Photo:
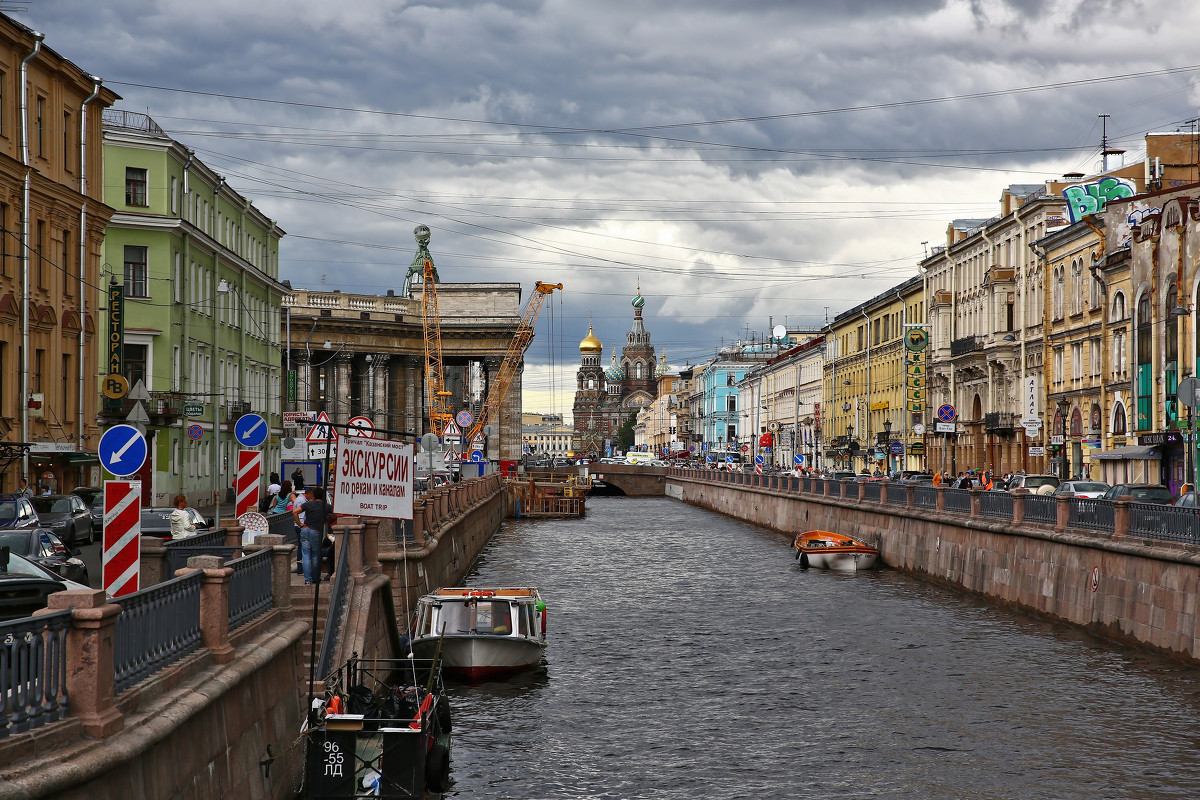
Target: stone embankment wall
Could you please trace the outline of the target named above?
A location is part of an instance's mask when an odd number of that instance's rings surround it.
[[[669,476],[665,493],[682,501],[792,536],[805,530],[822,529],[840,532],[880,546],[884,564],[1018,608],[1078,625],[1105,637],[1149,647],[1193,662],[1200,661],[1200,629],[1196,612],[1200,591],[1200,547],[1060,529],[1048,525],[1020,524],[870,501],[749,487],[689,478],[685,474]]]

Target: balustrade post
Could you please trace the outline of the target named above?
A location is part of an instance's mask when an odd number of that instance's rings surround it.
[[[291,575],[294,569],[296,547],[288,543],[285,536],[277,534],[258,534],[255,539],[255,544],[246,549],[255,551],[268,548],[272,550],[271,563],[272,608],[283,610],[285,618],[291,616]]]
[[[905,507],[910,509],[915,507],[916,503],[915,496],[915,485],[911,484],[905,484],[904,486],[906,497]]]
[[[229,615],[229,591],[234,569],[225,565],[225,559],[219,556],[201,555],[188,558],[187,568],[176,571],[176,577],[199,569],[203,574],[200,598],[200,627],[202,644],[210,650],[216,663],[223,664],[232,661],[235,651],[229,639],[228,619]]]
[[[414,541],[418,547],[425,545],[425,526],[426,502],[424,498],[414,499],[413,514],[413,535]]]
[[[1130,501],[1128,497],[1116,497],[1113,502],[1114,521],[1113,540],[1119,540],[1124,539],[1128,534],[1130,526]]]
[[[944,485],[939,485],[934,487],[936,495],[936,499],[935,510],[938,512],[945,512],[945,500],[947,487]]]
[[[1070,498],[1063,496],[1059,496],[1055,498],[1056,500],[1056,523],[1053,531],[1060,533],[1063,532],[1069,527],[1070,517]]]
[[[244,532],[244,528],[235,522],[231,522],[224,525],[225,537],[224,546],[229,547],[241,547],[243,541],[242,537]]]
[[[1023,524],[1025,518],[1026,508],[1026,497],[1030,494],[1028,490],[1022,488],[1013,491],[1013,514],[1012,521],[1014,525],[1018,525]]]
[[[849,499],[851,490],[852,479],[846,478],[842,478],[840,481],[840,496],[844,499]]]
[[[105,738],[123,729],[124,715],[115,707],[115,623],[121,611],[120,602],[108,603],[104,590],[75,590],[51,594],[47,599],[48,607],[35,615],[68,609],[72,611],[71,624],[66,639],[66,666],[65,685],[68,695],[69,715],[81,721],[85,734],[95,738]]]
[[[861,502],[865,499],[865,493],[866,481],[856,481],[857,487],[857,500]]]
[[[887,503],[889,494],[890,482],[882,481],[880,484],[880,504],[883,505]]]
[[[348,560],[349,573],[356,578],[362,578],[365,574],[363,567],[363,550],[362,533],[364,526],[360,523],[354,522],[352,523],[335,525],[332,529],[335,537],[336,554],[339,558],[344,551]],[[349,539],[344,546],[343,539]]]
[[[368,518],[363,521],[362,548],[363,567],[365,571],[375,574],[381,572],[381,564],[378,557],[379,547],[379,530],[380,520],[376,518]],[[403,520],[395,520],[397,524],[403,525]]]
[[[981,511],[981,506],[982,490],[975,487],[969,488],[970,496],[970,506],[969,517],[973,518],[979,516]]]
[[[440,529],[442,523],[450,519],[450,491],[445,487],[441,487],[438,491],[438,528]]]
[[[154,536],[143,536],[139,544],[140,554],[140,574],[139,581],[141,589],[156,585],[164,581],[164,573],[166,566],[167,549],[164,540]]]

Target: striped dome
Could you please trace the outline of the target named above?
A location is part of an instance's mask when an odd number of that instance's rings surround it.
[[[622,368],[617,362],[615,352],[612,357],[612,361],[610,365],[605,371],[605,375],[609,380],[620,381],[623,379],[624,375]]]
[[[640,294],[640,289],[638,293],[632,300],[631,303],[634,308],[641,308],[645,305],[645,300]]]

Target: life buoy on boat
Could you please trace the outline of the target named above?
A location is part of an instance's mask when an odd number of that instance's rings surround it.
[[[465,597],[490,597],[494,595],[494,592],[489,590],[486,591],[482,590],[472,590],[465,593]]]
[[[547,610],[545,602],[539,600],[536,605],[537,610],[540,611],[541,621],[541,633],[544,637],[546,633],[547,615]]]

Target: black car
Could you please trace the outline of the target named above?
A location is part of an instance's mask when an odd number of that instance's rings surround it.
[[[94,539],[92,519],[90,510],[81,497],[73,494],[65,495],[41,495],[30,498],[41,522],[41,527],[50,529],[70,547],[74,547],[85,539],[90,544]]]
[[[9,547],[11,552],[24,557],[63,578],[85,584],[89,582],[87,567],[81,558],[79,549],[69,550],[53,532],[43,529],[16,530],[0,531],[0,547]]]
[[[89,589],[89,587],[58,576],[41,566],[5,548],[0,546],[0,620],[17,619],[30,616],[47,605],[47,596],[65,590]]]
[[[163,539],[171,539],[170,515],[175,509],[168,507],[143,509],[141,513],[141,536],[152,536]],[[212,519],[206,519],[195,509],[190,507],[185,509],[196,528],[195,533],[197,535],[207,532],[212,526]]]
[[[1118,497],[1126,497],[1131,502],[1169,505],[1174,502],[1174,497],[1168,487],[1162,485],[1142,484],[1116,484],[1107,490],[1102,498],[1108,500],[1114,500]]]
[[[40,520],[36,511],[27,497],[15,495],[0,497],[0,529],[17,528],[34,528],[41,527]]]
[[[103,487],[77,487],[70,492],[80,497],[84,500],[85,504],[92,505],[97,498],[103,498]]]

